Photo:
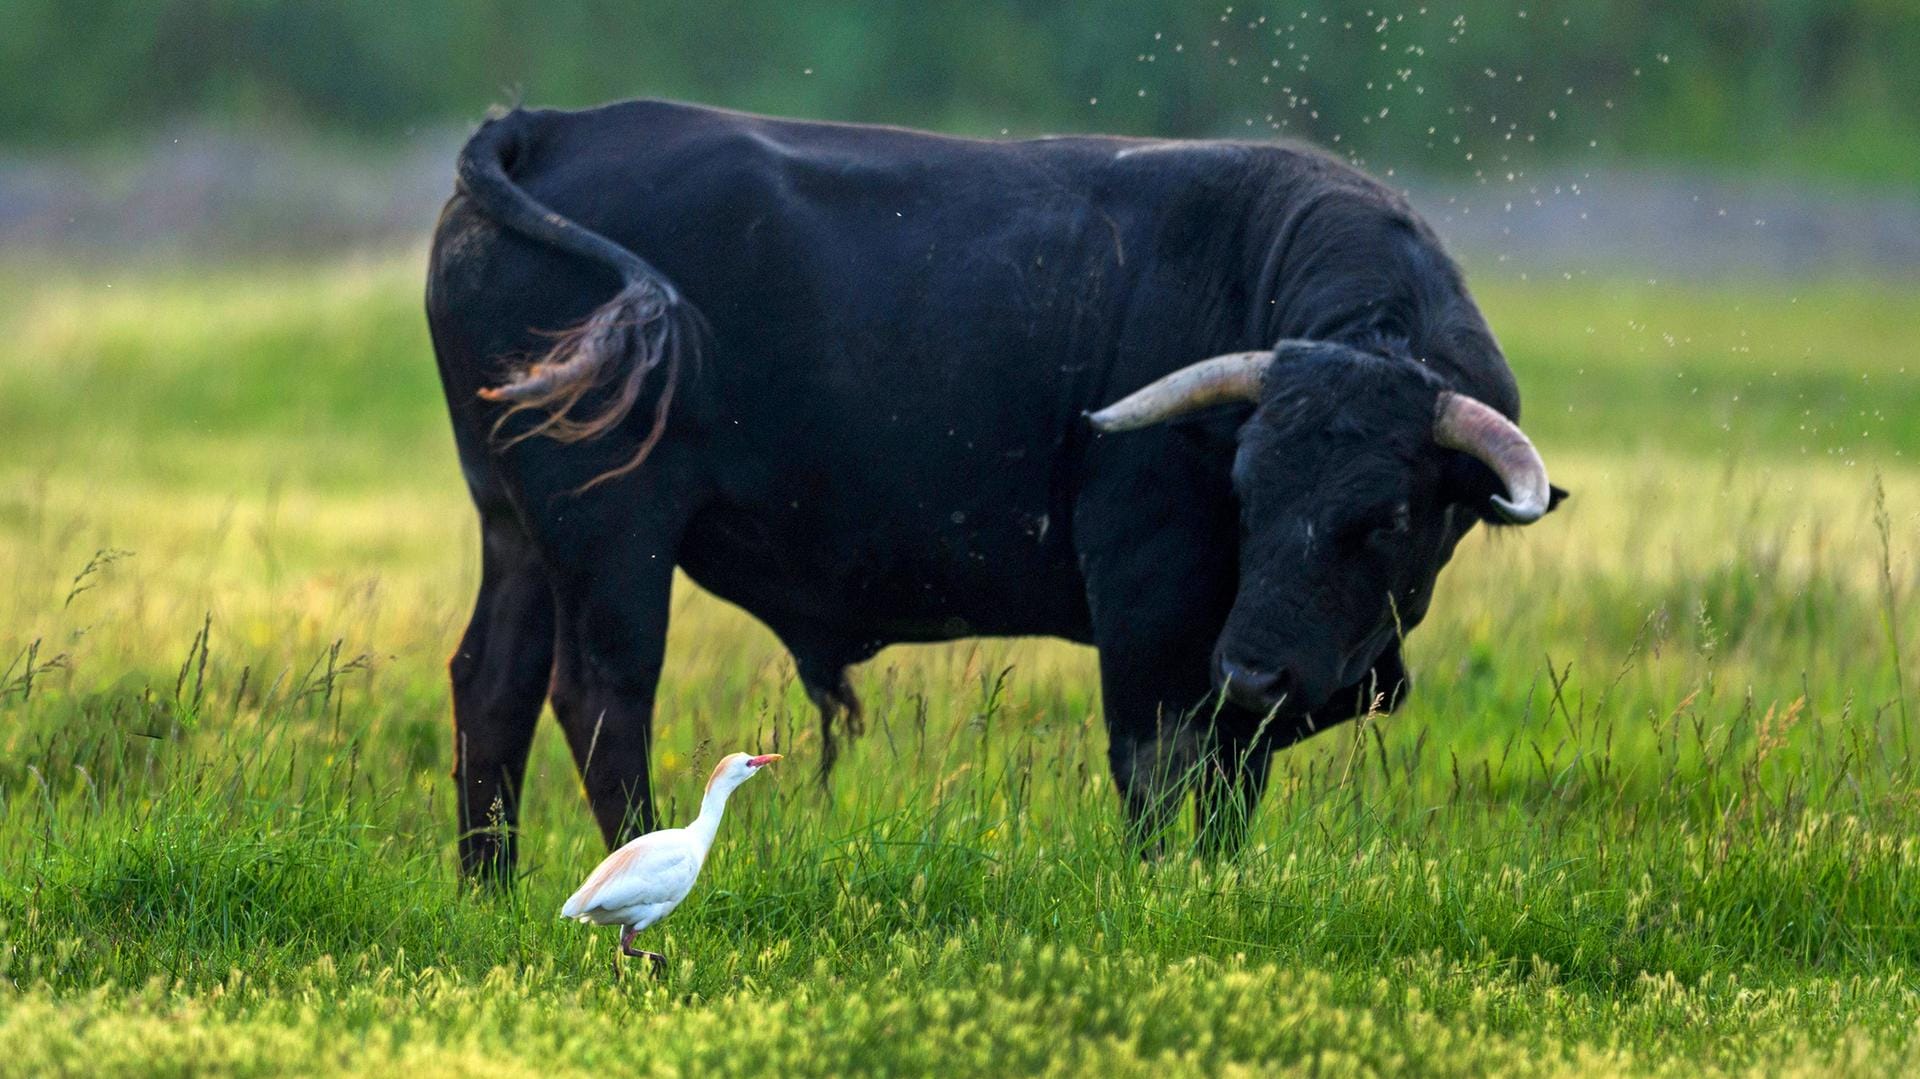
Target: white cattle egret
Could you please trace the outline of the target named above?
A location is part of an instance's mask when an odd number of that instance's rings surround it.
[[[620,953],[629,957],[650,959],[657,974],[665,969],[665,956],[632,947],[634,935],[671,913],[690,893],[709,852],[730,793],[768,764],[783,759],[779,753],[753,756],[735,752],[720,760],[707,784],[699,815],[687,827],[665,829],[639,836],[609,855],[562,906],[560,916],[584,923],[621,926]]]

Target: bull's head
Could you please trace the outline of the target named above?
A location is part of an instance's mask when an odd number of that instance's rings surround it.
[[[1437,574],[1474,520],[1528,525],[1548,513],[1566,493],[1550,485],[1542,459],[1519,427],[1482,401],[1451,391],[1427,365],[1332,343],[1284,340],[1274,351],[1217,356],[1182,369],[1089,416],[1096,429],[1113,433],[1159,424],[1213,405],[1240,402],[1257,406],[1240,429],[1232,479],[1240,510],[1239,580],[1235,601],[1214,649],[1214,683],[1233,703],[1256,712],[1305,715],[1331,707],[1351,715],[1355,704],[1344,695],[1396,694],[1404,674],[1399,664],[1399,636],[1424,616]]]

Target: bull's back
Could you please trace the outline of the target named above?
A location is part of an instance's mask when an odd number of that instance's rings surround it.
[[[1167,194],[1137,180],[1157,174],[1150,164],[1116,165],[1127,143],[1096,139],[996,144],[881,128],[771,120],[667,103],[632,102],[581,113],[540,113],[508,171],[539,202],[647,258],[700,309],[712,330],[700,368],[678,409],[702,419],[699,433],[715,497],[692,526],[683,561],[702,583],[774,621],[834,620],[858,611],[886,639],[926,639],[984,632],[1085,635],[1085,611],[1070,537],[1076,441],[1085,437],[1079,411],[1122,387],[1104,385],[1113,355],[1132,325],[1165,323],[1178,312],[1142,311],[1134,303],[1183,271],[1166,253]],[[617,284],[607,275],[488,228],[451,210],[435,249],[462,251],[463,287],[489,327],[471,354],[493,357],[537,351],[538,335],[581,318]]]

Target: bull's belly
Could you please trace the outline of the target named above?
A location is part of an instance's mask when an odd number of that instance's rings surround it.
[[[892,643],[943,641],[972,636],[1054,636],[1084,642],[1091,638],[1084,583],[1068,543],[1037,541],[1029,529],[984,527],[965,532],[916,529],[897,518],[885,526],[834,528],[814,522],[784,522],[737,511],[714,511],[696,517],[680,549],[679,564],[698,585],[756,616],[782,637],[833,638],[865,654]]]

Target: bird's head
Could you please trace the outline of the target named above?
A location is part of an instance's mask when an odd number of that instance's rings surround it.
[[[718,762],[707,785],[709,792],[718,789],[730,791],[746,781],[766,766],[782,759],[782,754],[750,755],[742,751],[727,755]]]

